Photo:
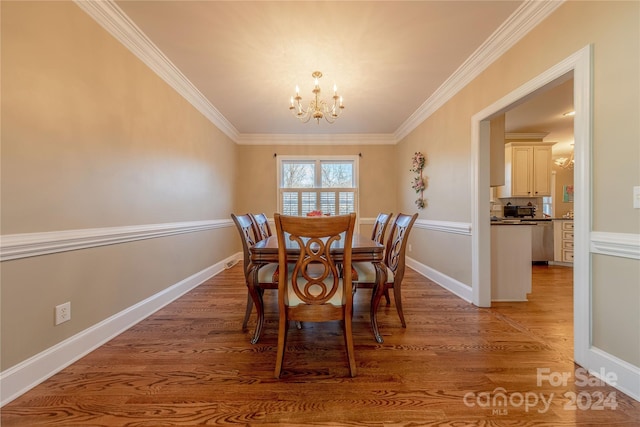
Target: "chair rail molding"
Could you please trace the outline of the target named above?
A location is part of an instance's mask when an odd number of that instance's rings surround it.
[[[635,259],[640,260],[640,234],[622,233],[598,232],[592,232],[590,242],[591,252],[599,254]]]
[[[442,232],[447,233],[467,235],[471,236],[471,230],[472,228],[470,223],[462,222],[445,221],[437,220],[422,220],[418,219],[414,226],[418,228]]]
[[[229,219],[194,221],[126,226],[69,230],[31,233],[13,234],[0,236],[0,261],[4,261],[68,251],[115,244],[147,239],[164,237],[179,234],[204,231],[219,228],[231,227],[234,223]]]
[[[417,219],[414,224],[414,228],[417,228],[454,234],[471,235],[471,223],[450,221]],[[360,218],[360,225],[374,225],[376,218],[362,217],[364,218]]]

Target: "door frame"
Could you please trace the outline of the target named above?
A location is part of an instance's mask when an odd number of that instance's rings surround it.
[[[490,194],[490,134],[489,123],[492,118],[501,114],[533,97],[542,90],[567,80],[573,75],[574,83],[574,148],[575,158],[574,179],[575,183],[574,204],[575,217],[574,224],[574,358],[575,362],[589,368],[588,358],[591,347],[591,270],[589,238],[592,221],[591,196],[592,192],[591,169],[592,133],[592,46],[589,44],[476,114],[471,118],[472,213],[472,264],[472,302],[479,307],[491,307]]]

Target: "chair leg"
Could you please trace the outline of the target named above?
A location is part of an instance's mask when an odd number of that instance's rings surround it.
[[[257,315],[257,319],[255,331],[253,336],[250,341],[253,345],[257,343],[261,335],[264,324],[264,315],[263,294],[263,290],[259,289],[253,289],[253,292],[251,292],[251,297],[256,307]]]
[[[401,286],[399,282],[398,284],[394,284],[393,288],[394,294],[394,299],[397,311],[403,328],[406,328],[406,324],[403,312],[401,293]]]
[[[383,340],[379,332],[377,320],[377,313],[381,298],[384,293],[384,286],[376,285],[373,290],[371,298],[370,311],[370,319],[371,325],[375,340],[379,343],[383,343]]]
[[[243,321],[242,328],[243,331],[247,330],[248,322],[254,304],[250,293],[248,291],[247,296],[247,300],[245,316]]]
[[[384,295],[386,300],[386,305],[389,306],[391,302],[390,301],[390,296],[388,290],[389,289],[385,289]]]
[[[357,372],[354,349],[354,345],[352,329],[352,323],[351,316],[345,316],[343,323],[344,334],[347,356],[349,365],[350,375],[352,377],[356,377]]]
[[[276,361],[275,372],[274,374],[275,378],[280,378],[281,373],[283,366],[284,358],[284,354],[286,346],[287,334],[289,327],[289,321],[284,313],[280,313],[278,333],[278,339]]]

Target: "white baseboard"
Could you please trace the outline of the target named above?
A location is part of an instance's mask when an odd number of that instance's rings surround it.
[[[601,372],[591,367],[598,367],[606,374],[615,373],[615,381],[609,383],[610,385],[636,400],[640,401],[640,368],[622,360],[602,350],[592,346],[587,352],[585,366],[589,366],[590,373],[606,382],[607,378],[601,376]],[[469,302],[472,302],[472,291],[471,287],[447,276],[432,268],[417,262],[414,259],[407,257],[407,266],[463,299]]]
[[[587,352],[588,364],[590,373],[636,400],[640,402],[640,368],[630,364],[596,347],[591,347]],[[611,374],[615,374],[613,382],[608,380]],[[592,367],[600,367],[595,369]]]
[[[218,274],[225,269],[228,263],[242,258],[242,254],[238,253],[211,266],[132,306],[67,339],[44,351],[0,373],[0,407],[5,405],[94,350],[139,322],[196,287],[208,279]]]
[[[432,268],[420,263],[410,257],[406,257],[406,265],[425,277],[433,281],[437,284],[468,302],[472,302],[472,289],[470,286],[456,280]]]

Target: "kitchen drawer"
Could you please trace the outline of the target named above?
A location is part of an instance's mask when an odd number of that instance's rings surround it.
[[[562,248],[565,249],[573,250],[574,246],[574,245],[573,241],[569,240],[563,240],[562,244]]]
[[[574,225],[573,221],[563,221],[562,225],[562,229],[565,230],[572,230],[574,229]]]
[[[574,236],[573,230],[569,231],[563,231],[562,234],[562,239],[565,240],[573,240]]]
[[[573,250],[563,250],[563,255],[562,253],[563,261],[566,262],[573,262],[574,254],[573,255]]]

